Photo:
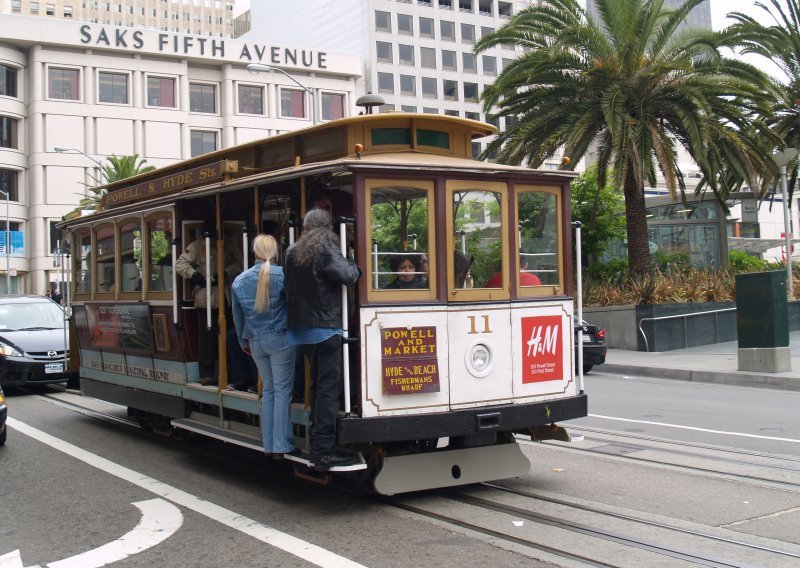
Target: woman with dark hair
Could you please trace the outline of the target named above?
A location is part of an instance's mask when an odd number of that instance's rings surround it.
[[[287,304],[282,268],[273,263],[278,253],[277,243],[271,235],[260,234],[252,241],[256,264],[236,278],[232,286],[232,305],[236,333],[243,351],[252,356],[261,375],[263,383],[261,421],[262,441],[266,453],[271,454],[291,453],[294,449],[290,407],[294,375],[295,347],[288,344],[287,335]]]
[[[388,289],[406,289],[423,288],[427,286],[422,280],[418,270],[418,255],[404,254],[392,255],[390,262],[392,272],[396,274],[395,280],[385,287]]]

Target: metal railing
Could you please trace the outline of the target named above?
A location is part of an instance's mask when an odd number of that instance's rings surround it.
[[[716,342],[719,343],[719,326],[716,314],[725,312],[736,311],[736,308],[726,308],[724,309],[703,311],[686,314],[678,314],[666,316],[643,318],[639,320],[638,328],[645,342],[646,352],[649,352],[649,346],[646,335],[642,326],[643,322],[648,321],[656,321],[680,318],[684,318],[684,348],[688,347],[688,337],[686,323],[686,318],[703,315],[715,314],[715,322]]]

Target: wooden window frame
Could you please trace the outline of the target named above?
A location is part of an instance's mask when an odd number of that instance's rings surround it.
[[[517,230],[513,236],[513,255],[516,274],[516,284],[517,296],[521,298],[536,297],[552,297],[558,295],[562,295],[566,293],[564,278],[565,271],[564,260],[564,250],[565,240],[563,214],[563,199],[562,188],[557,186],[531,185],[516,185],[513,194],[514,200],[513,227],[519,227],[519,196],[528,193],[544,193],[554,195],[556,199],[556,224],[558,248],[557,252],[558,284],[554,285],[545,284],[538,286],[529,286],[521,287],[520,282],[519,272],[520,244]]]

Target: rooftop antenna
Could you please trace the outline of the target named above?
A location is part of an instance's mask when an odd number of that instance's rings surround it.
[[[385,104],[385,100],[379,95],[375,95],[370,92],[367,94],[362,96],[357,99],[355,104],[360,107],[364,107],[365,111],[359,114],[372,115],[372,108],[381,106]]]

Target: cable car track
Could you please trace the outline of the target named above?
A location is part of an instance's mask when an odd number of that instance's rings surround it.
[[[529,521],[539,526],[551,527],[593,539],[598,539],[645,553],[650,553],[700,565],[724,568],[742,568],[749,565],[723,556],[699,552],[707,548],[701,544],[690,548],[672,546],[665,542],[633,536],[642,531],[633,528],[622,531],[599,528],[606,523],[569,520],[569,512],[594,515],[658,531],[668,531],[705,542],[712,542],[720,546],[728,546],[795,562],[800,558],[800,548],[794,552],[699,531],[595,506],[570,502],[565,500],[541,495],[499,483],[486,483],[459,489],[441,490],[407,496],[388,497],[372,496],[375,501],[442,523],[456,527],[516,546],[592,566],[616,568],[627,565],[589,554],[583,554],[551,542],[517,536],[499,528],[480,524],[470,519],[477,515],[459,516],[446,513],[451,507],[447,506],[432,510],[418,502],[438,498],[474,509],[501,515],[505,518],[505,525],[509,526],[507,517]],[[122,418],[46,393],[37,392],[36,394],[61,407],[88,417],[117,425],[183,448],[210,459],[222,460],[237,467],[258,472],[262,476],[286,482],[290,479],[285,472],[263,467],[272,460],[248,459],[248,455],[233,455],[228,444],[187,444],[182,440],[161,437],[146,433],[136,421]],[[526,499],[522,506],[509,504],[490,498],[471,494],[477,487]],[[536,503],[564,508],[565,515],[544,514],[534,510]],[[335,485],[333,489],[352,495],[356,494],[352,489]]]

